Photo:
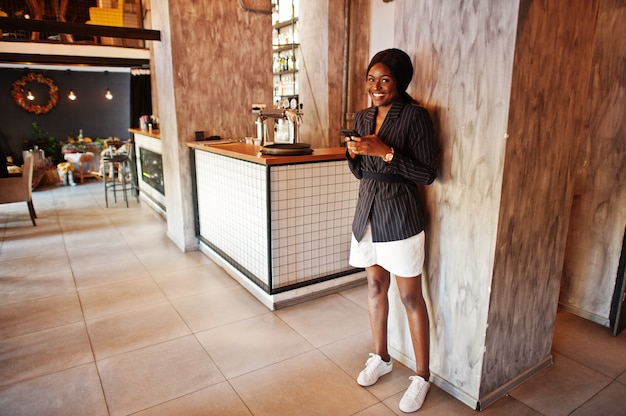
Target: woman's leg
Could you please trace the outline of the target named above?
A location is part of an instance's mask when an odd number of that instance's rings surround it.
[[[368,309],[375,351],[384,361],[388,362],[390,358],[387,345],[387,327],[389,306],[387,295],[390,283],[390,276],[389,272],[380,266],[376,265],[365,268],[368,284]]]
[[[422,291],[421,275],[410,278],[396,277],[400,297],[405,308],[408,320],[409,328],[416,361],[416,374],[428,381],[430,376],[429,367],[429,346],[430,342],[429,323],[428,313]]]

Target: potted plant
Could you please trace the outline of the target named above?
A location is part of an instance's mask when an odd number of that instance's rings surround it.
[[[31,150],[37,148],[42,150],[45,152],[45,156],[50,158],[52,166],[55,166],[59,163],[63,162],[63,158],[61,152],[61,145],[55,138],[44,133],[38,124],[38,122],[32,122],[32,137],[29,139],[25,139],[23,143],[23,150]]]

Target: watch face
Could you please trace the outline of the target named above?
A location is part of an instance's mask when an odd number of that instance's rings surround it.
[[[290,108],[295,110],[296,108],[297,110],[297,100],[294,98],[293,97],[290,101]]]

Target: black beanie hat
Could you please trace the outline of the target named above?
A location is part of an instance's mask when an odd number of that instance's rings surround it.
[[[369,74],[371,67],[377,63],[381,63],[388,67],[392,74],[398,86],[398,90],[401,94],[405,92],[413,76],[413,66],[410,58],[406,52],[395,48],[391,48],[378,52],[372,59],[367,69],[366,76]]]

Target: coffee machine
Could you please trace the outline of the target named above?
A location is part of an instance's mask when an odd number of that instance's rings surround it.
[[[260,106],[253,106],[252,112],[257,114],[256,125],[257,139],[260,139],[262,146],[272,143],[283,143],[287,144],[300,143],[299,130],[299,126],[302,121],[302,111],[297,109],[267,109]]]

